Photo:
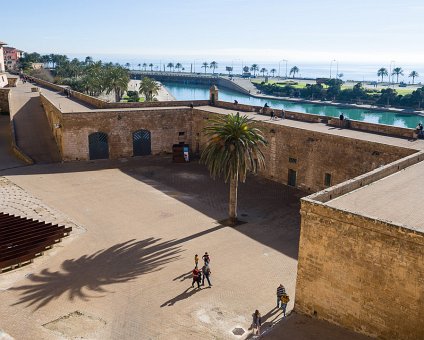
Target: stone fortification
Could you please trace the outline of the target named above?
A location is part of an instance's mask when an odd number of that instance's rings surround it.
[[[424,235],[415,231],[383,221],[345,211],[339,210],[309,199],[302,199],[301,218],[301,231],[296,292],[295,311],[320,318],[364,334],[385,339],[424,339]]]

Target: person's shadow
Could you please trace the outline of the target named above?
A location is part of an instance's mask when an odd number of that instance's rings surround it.
[[[201,290],[201,288],[194,288],[190,287],[185,290],[185,291],[173,298],[165,302],[160,306],[163,307],[169,306],[168,307],[172,306],[177,302],[188,298],[195,294],[197,292]]]
[[[173,279],[173,281],[175,281],[180,280],[180,282],[185,281],[183,280],[190,279],[192,276],[192,271],[190,270],[189,272],[182,274]]]

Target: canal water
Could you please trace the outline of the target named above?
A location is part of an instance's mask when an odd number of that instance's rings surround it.
[[[231,102],[236,100],[241,104],[245,104],[257,106],[264,106],[266,102],[273,108],[306,113],[335,117],[339,117],[342,112],[347,119],[373,123],[390,125],[402,127],[415,128],[419,122],[424,122],[424,117],[419,115],[389,112],[387,111],[377,111],[353,108],[346,108],[329,105],[299,103],[282,100],[275,100],[253,97],[223,88],[219,88],[219,100]],[[209,86],[203,85],[186,84],[178,83],[164,82],[163,84],[170,93],[178,100],[203,100],[209,98]]]

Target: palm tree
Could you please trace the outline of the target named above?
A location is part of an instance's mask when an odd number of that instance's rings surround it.
[[[88,65],[92,65],[93,63],[93,58],[91,56],[87,56],[85,59],[85,64]]]
[[[106,67],[107,69],[106,75],[107,83],[106,93],[108,94],[114,91],[115,97],[116,102],[119,102],[124,92],[127,91],[128,85],[130,79],[128,70],[120,66],[110,66],[110,65]]]
[[[172,63],[168,63],[167,65],[167,69],[168,67],[171,72],[171,68],[174,68],[174,64]]]
[[[259,66],[256,64],[252,64],[252,67],[251,65],[250,70],[254,72],[254,76],[256,76],[256,71],[259,71]]]
[[[396,83],[398,83],[398,79],[399,75],[404,75],[403,73],[403,69],[401,67],[397,67],[393,69],[392,75],[396,75],[397,76],[397,80]]]
[[[383,82],[383,80],[384,76],[388,76],[388,72],[386,68],[382,67],[384,68],[380,68],[377,73],[378,77],[381,77],[381,82]]]
[[[181,63],[177,63],[175,66],[176,69],[179,70],[182,68],[182,64]]]
[[[145,96],[146,101],[153,101],[158,93],[160,86],[157,82],[150,78],[146,77],[144,77],[140,83],[139,92]]]
[[[270,70],[270,74],[271,72],[274,78],[275,74],[275,73],[278,71],[274,68]]]
[[[253,127],[253,121],[245,115],[241,116],[238,112],[235,114],[223,115],[210,119],[209,125],[204,128],[204,132],[209,139],[208,143],[202,152],[200,162],[207,166],[213,179],[223,176],[225,182],[230,182],[229,206],[229,222],[232,226],[237,223],[237,196],[238,182],[245,182],[248,171],[255,172],[259,169],[265,167],[265,159],[260,147],[268,144],[261,131],[257,128]]]
[[[214,69],[213,70],[213,75],[215,70],[217,67],[218,69],[218,63],[216,61],[212,61],[210,64],[210,68]]]
[[[293,74],[293,80],[295,77],[296,73],[300,72],[299,71],[299,68],[296,66],[295,66],[291,68],[289,73],[290,75]]]
[[[44,68],[47,68],[50,61],[50,56],[48,55],[44,55],[42,56],[41,57],[41,61],[44,65]]]
[[[203,62],[203,63],[201,67],[205,69],[205,73],[206,75],[206,71],[209,66],[208,62]]]
[[[263,76],[264,78],[264,73],[268,71],[267,70],[266,68],[261,68],[260,72],[261,72]]]
[[[144,69],[144,71],[146,71],[147,65],[147,63],[143,63],[142,66]]]
[[[155,66],[151,63],[150,62],[149,66],[151,69],[152,72],[153,70],[153,66]]]
[[[408,76],[413,78],[412,84],[414,84],[414,81],[416,77],[419,77],[419,75],[417,71],[413,71],[409,74],[410,75]]]
[[[138,66],[140,72],[141,70],[141,63],[140,63],[136,66]]]

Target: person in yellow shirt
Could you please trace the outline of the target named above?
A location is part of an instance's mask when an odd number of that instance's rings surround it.
[[[194,258],[195,264],[195,268],[198,268],[198,264],[199,260],[198,254],[196,254]]]

